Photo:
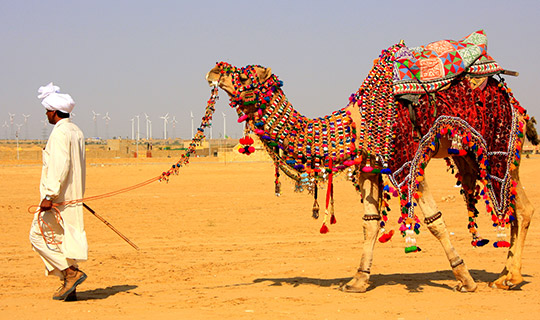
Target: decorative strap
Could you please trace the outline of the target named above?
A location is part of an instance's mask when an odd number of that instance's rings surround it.
[[[362,219],[366,221],[377,220],[377,221],[381,220],[381,216],[379,215],[364,215]]]
[[[359,272],[369,274],[370,274],[370,270],[364,270],[361,268],[360,268],[356,271]]]
[[[464,263],[464,261],[460,258],[458,256],[457,260],[453,261],[451,261],[451,267],[452,269],[455,268]]]
[[[428,225],[432,223],[438,219],[442,217],[442,214],[439,210],[438,212],[431,216],[424,219],[424,222],[427,226]]]

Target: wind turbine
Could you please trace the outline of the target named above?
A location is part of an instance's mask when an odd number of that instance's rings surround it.
[[[32,115],[28,114],[29,115],[22,114],[22,115],[24,118],[25,134],[25,140],[29,139],[28,138],[28,118]]]
[[[17,128],[15,135],[16,137],[16,144],[17,156],[17,160],[19,160],[19,136],[20,128],[24,125],[22,124],[16,124]]]
[[[42,130],[42,140],[47,140],[47,124],[49,123],[47,119],[44,119],[40,121],[44,124]]]
[[[106,112],[105,116],[102,118],[105,120],[106,128],[106,137],[104,138],[109,139],[108,129],[109,125],[109,122],[111,119],[109,116],[108,112]]]
[[[138,145],[139,147],[140,131],[140,115],[136,115],[135,118],[137,118],[137,127],[136,144],[136,150],[137,158],[139,155],[139,150]]]
[[[191,139],[195,138],[194,137],[194,116],[192,111],[190,112],[191,118]]]
[[[8,134],[8,129],[9,125],[8,124],[6,120],[2,126],[2,128],[5,128],[4,132],[5,134],[5,139],[7,140],[9,139]]]
[[[139,141],[140,137],[140,115],[136,115],[135,117],[137,120],[137,127],[136,138],[137,142]]]
[[[98,126],[97,121],[98,117],[100,114],[95,112],[95,111],[92,110],[93,115],[94,127],[94,135],[97,139],[98,135]]]
[[[134,122],[135,118],[133,118],[130,120],[132,124],[131,136],[132,140],[136,139],[134,137]]]
[[[172,137],[173,139],[176,138],[176,133],[175,126],[176,128],[176,123],[178,123],[178,121],[177,121],[175,116],[174,115],[171,121],[171,122],[173,126],[173,135]]]
[[[150,139],[149,130],[149,122],[150,124],[149,116],[145,113],[144,113],[146,120],[146,140],[149,140]]]
[[[222,114],[224,123],[223,128],[223,138],[226,139],[226,115],[223,111]]]
[[[149,132],[149,138],[151,141],[152,137],[152,121],[148,119],[147,122],[148,120]]]
[[[12,113],[8,112],[10,120],[10,129],[9,138],[10,140],[13,136],[13,130],[14,120],[15,114],[10,114]]]
[[[167,116],[169,115],[167,112],[167,114],[161,117],[160,118],[164,120],[164,138],[166,141],[167,137],[167,125],[169,117]]]

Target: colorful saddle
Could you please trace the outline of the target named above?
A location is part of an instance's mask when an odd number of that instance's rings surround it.
[[[436,91],[448,84],[455,77],[465,72],[474,76],[486,76],[499,73],[505,70],[487,53],[487,37],[483,30],[479,30],[458,41],[452,40],[440,40],[424,46],[409,48],[405,46],[395,54],[394,69],[394,94],[423,94]]]

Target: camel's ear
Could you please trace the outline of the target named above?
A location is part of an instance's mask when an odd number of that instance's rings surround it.
[[[272,73],[272,72],[271,68],[266,68],[262,69],[260,74],[259,77],[259,81],[262,82],[266,81],[267,80],[271,77]]]

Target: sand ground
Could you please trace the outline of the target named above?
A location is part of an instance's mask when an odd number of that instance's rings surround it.
[[[427,168],[428,180],[451,232],[454,244],[479,285],[477,292],[464,294],[452,291],[456,282],[440,244],[423,225],[417,240],[424,251],[405,255],[403,238],[396,236],[387,244],[377,243],[372,271],[372,285],[366,294],[346,294],[337,289],[351,278],[359,264],[363,239],[362,220],[363,209],[358,196],[349,182],[338,177],[335,188],[337,222],[325,236],[318,233],[322,222],[311,218],[312,197],[306,193],[293,193],[293,183],[284,178],[281,198],[274,195],[273,166],[270,162],[237,163],[220,163],[197,159],[166,183],[156,183],[115,197],[87,203],[141,248],[137,252],[88,212],[85,218],[90,249],[89,260],[80,266],[90,277],[78,288],[79,302],[58,302],[50,299],[59,284],[57,278],[44,276],[42,262],[29,245],[28,232],[32,218],[26,208],[39,202],[38,188],[41,166],[36,162],[0,162],[0,204],[3,234],[0,238],[0,319],[164,319],[538,319],[540,310],[540,215],[534,216],[528,235],[523,261],[524,283],[512,291],[495,290],[486,286],[502,270],[507,250],[489,245],[483,248],[473,248],[470,244],[465,207],[454,179],[445,169],[444,160],[433,160]],[[91,196],[126,187],[150,178],[169,168],[174,160],[153,158],[136,160],[88,160],[86,196]],[[534,207],[540,203],[540,158],[523,159],[521,168],[523,184]],[[480,233],[493,240],[495,233],[486,214],[479,217]],[[390,212],[390,228],[397,229],[397,203],[393,202],[394,210]]]

